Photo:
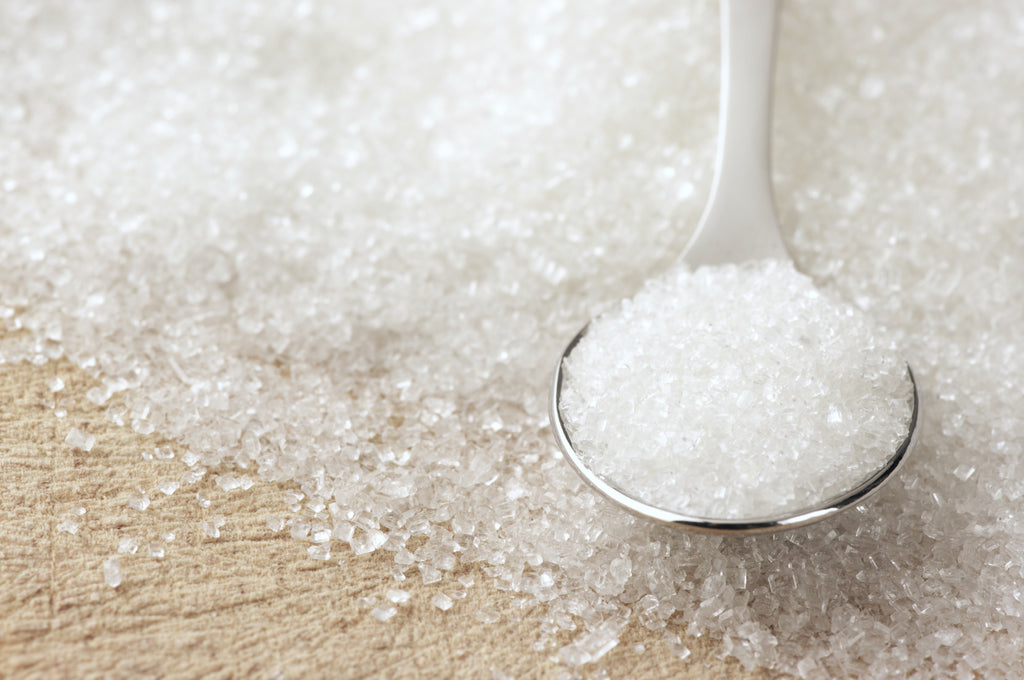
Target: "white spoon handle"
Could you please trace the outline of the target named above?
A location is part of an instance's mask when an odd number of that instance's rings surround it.
[[[710,197],[700,223],[683,256],[691,266],[737,262],[764,257],[789,258],[779,233],[772,192],[770,164],[771,109],[774,47],[779,0],[722,0],[721,73],[718,148]]]

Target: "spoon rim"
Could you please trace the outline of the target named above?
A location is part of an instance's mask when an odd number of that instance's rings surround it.
[[[675,526],[699,533],[727,535],[748,535],[793,529],[823,520],[864,502],[877,493],[881,486],[899,470],[916,446],[920,413],[920,404],[917,383],[910,365],[906,364],[908,376],[912,384],[913,402],[907,435],[884,466],[851,490],[824,499],[821,503],[778,515],[731,519],[700,516],[663,508],[643,501],[619,489],[587,467],[580,458],[562,417],[561,408],[561,395],[564,379],[563,367],[565,361],[586,334],[590,325],[589,321],[568,344],[559,357],[552,380],[549,403],[549,416],[556,441],[561,451],[576,472],[594,489],[620,507],[640,517]]]

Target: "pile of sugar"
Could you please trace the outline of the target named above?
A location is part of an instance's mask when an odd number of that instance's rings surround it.
[[[535,647],[596,671],[628,620],[655,630],[648,648],[685,633],[716,636],[723,655],[801,677],[1018,677],[1024,650],[1024,411],[1021,291],[1024,287],[1022,64],[1019,3],[785,3],[779,45],[774,145],[779,216],[799,267],[892,329],[922,388],[922,442],[906,469],[863,510],[810,529],[740,540],[689,536],[640,522],[597,499],[557,454],[545,414],[551,363],[581,324],[679,253],[707,195],[717,116],[718,20],[714,3],[617,2],[381,3],[55,0],[0,5],[0,318],[12,330],[0,346],[2,361],[45,361],[63,354],[105,380],[93,397],[115,422],[175,438],[183,494],[214,464],[237,468],[233,475],[292,483],[280,513],[319,558],[382,550],[398,577],[422,578],[447,593],[460,563],[479,563],[521,603],[547,607]],[[571,645],[555,647],[554,631],[574,631]],[[134,555],[118,555],[129,583]],[[146,488],[155,512],[163,494]]]
[[[737,265],[673,269],[646,283],[642,291],[594,320],[566,362],[560,410],[582,463],[612,485],[646,504],[697,517],[749,519],[790,515],[851,491],[885,466],[908,435],[913,389],[906,366],[892,342],[861,311],[814,286],[787,261],[763,260]]]

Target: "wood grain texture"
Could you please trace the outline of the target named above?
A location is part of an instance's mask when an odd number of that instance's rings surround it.
[[[466,566],[440,583],[442,589],[459,589],[456,576],[470,574],[476,583],[445,613],[429,603],[439,584],[424,586],[414,570],[403,583],[394,581],[389,553],[357,556],[337,545],[330,561],[314,561],[307,556],[308,543],[267,529],[266,517],[283,514],[285,485],[258,483],[248,490],[224,491],[214,483],[216,471],[168,496],[155,489],[161,480],[178,479],[186,468],[179,460],[145,460],[142,454],[168,442],[107,422],[104,411],[83,396],[97,381],[64,359],[39,365],[0,363],[0,677],[21,678],[290,678],[294,677],[469,678],[514,677],[710,678],[771,677],[713,657],[711,641],[688,639],[693,655],[686,664],[673,657],[659,633],[630,625],[618,646],[597,662],[572,671],[552,658],[557,648],[536,652],[539,609],[521,608],[517,596],[498,590],[480,567]],[[381,623],[358,598],[375,597],[382,603],[387,590],[399,587],[413,594],[392,620]],[[77,451],[63,441],[72,426],[94,434],[98,440],[90,452]],[[104,583],[102,564],[112,555],[120,558],[124,582],[115,590]],[[200,524],[219,515],[226,519],[219,538],[209,537]],[[142,491],[153,501],[144,512],[126,506],[127,498]],[[484,625],[475,618],[481,608],[500,612],[500,621]],[[119,542],[127,536],[139,544],[135,554],[117,554]],[[47,379],[58,374],[67,385],[55,395],[47,388]],[[81,524],[74,535],[56,528],[69,517]],[[150,555],[149,544],[165,549],[162,559]],[[197,492],[211,500],[208,508],[200,507]],[[87,508],[83,517],[72,514],[77,505]]]

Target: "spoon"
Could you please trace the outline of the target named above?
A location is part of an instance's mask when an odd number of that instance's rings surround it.
[[[683,260],[692,268],[770,258],[787,261],[791,259],[781,237],[773,202],[770,168],[770,123],[775,32],[779,0],[722,0],[721,79],[718,146],[710,198],[697,229],[684,251]],[[550,396],[550,415],[555,438],[565,457],[586,482],[611,501],[639,516],[698,532],[741,535],[768,532],[797,527],[828,518],[869,498],[898,470],[916,443],[919,403],[917,386],[908,364],[906,372],[914,390],[908,433],[884,466],[851,489],[821,500],[815,505],[774,516],[734,519],[695,516],[653,505],[628,494],[590,469],[580,456],[565,425],[561,410],[564,363],[587,332],[589,322],[571,341],[557,361]]]

